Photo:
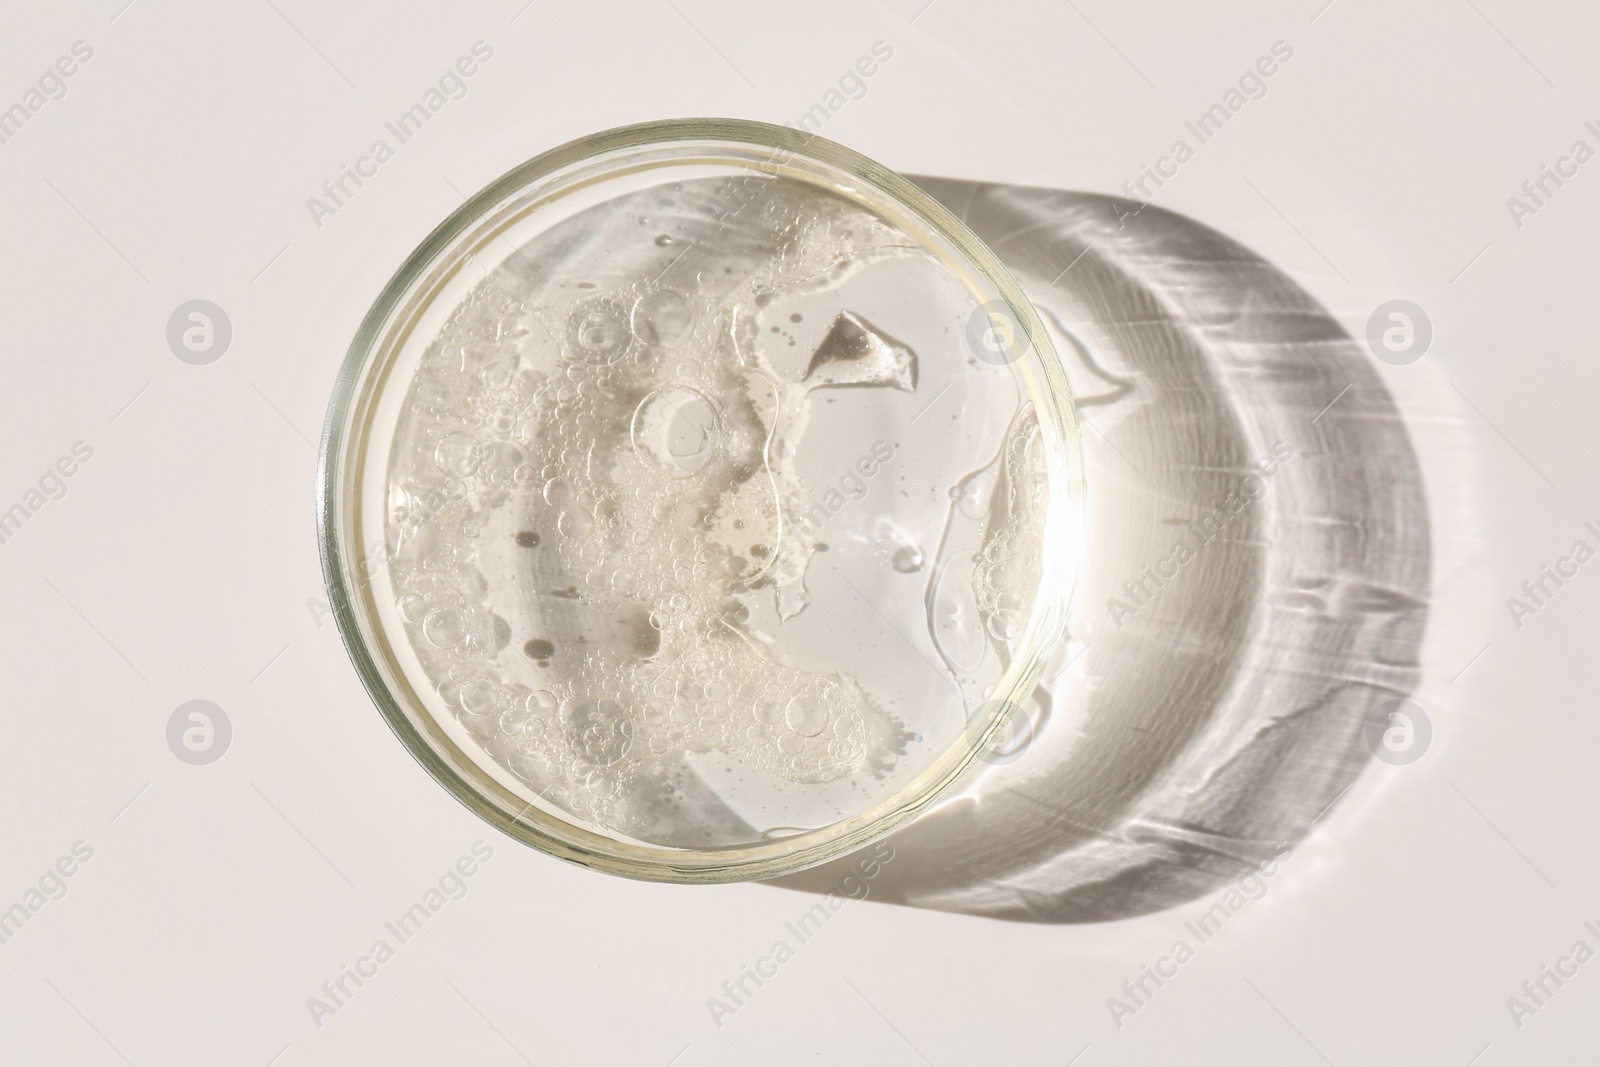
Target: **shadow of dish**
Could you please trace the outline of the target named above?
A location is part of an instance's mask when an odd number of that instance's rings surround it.
[[[1054,335],[1083,415],[1089,497],[1087,551],[1074,597],[1071,631],[1030,708],[1025,750],[988,761],[961,791],[889,837],[894,859],[879,868],[869,890],[878,901],[1019,921],[1078,924],[1126,918],[1178,905],[1235,881],[1305,834],[1373,755],[1365,739],[1368,717],[1415,688],[1429,593],[1430,541],[1422,475],[1401,417],[1365,355],[1327,311],[1281,271],[1236,242],[1181,215],[1098,195],[917,177],[994,249],[1015,275]],[[836,890],[854,862],[848,857],[770,884],[813,892]]]

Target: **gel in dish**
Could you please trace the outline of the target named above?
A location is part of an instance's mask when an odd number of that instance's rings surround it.
[[[1006,673],[1039,583],[1047,482],[1033,410],[1010,368],[974,358],[967,327],[979,304],[947,265],[858,203],[813,184],[778,177],[750,186],[722,176],[655,185],[587,208],[490,265],[429,345],[409,386],[386,473],[388,577],[412,652],[464,733],[536,801],[600,829],[656,844],[705,849],[768,839],[827,824],[890,796],[970,722]]]

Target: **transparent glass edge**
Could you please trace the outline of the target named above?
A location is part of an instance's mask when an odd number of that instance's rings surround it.
[[[765,879],[796,872],[858,849],[910,821],[944,796],[972,767],[984,745],[1004,724],[1003,702],[969,744],[955,746],[908,784],[901,797],[832,825],[816,843],[796,848],[793,838],[713,853],[687,853],[617,842],[550,820],[546,827],[512,815],[483,794],[482,785],[434,749],[392,691],[393,682],[374,655],[351,595],[341,479],[351,422],[361,398],[356,395],[375,346],[407,294],[444,250],[496,205],[534,181],[592,157],[653,143],[704,140],[778,148],[809,155],[869,182],[920,217],[930,231],[951,242],[1008,304],[1038,357],[1046,382],[1029,392],[1050,417],[1042,421],[1060,446],[1046,451],[1049,464],[1066,466],[1050,482],[1068,489],[1063,501],[1052,491],[1049,550],[1070,555],[1061,586],[1035,605],[1024,645],[1031,653],[1009,671],[1003,700],[1019,704],[1033,690],[1053,641],[1061,636],[1080,557],[1085,489],[1078,421],[1059,357],[1036,312],[1004,265],[956,216],[911,181],[832,141],[785,127],[734,119],[680,119],[618,128],[569,142],[514,167],[469,198],[429,233],[388,281],[361,322],[341,364],[321,437],[317,516],[320,558],[337,628],[363,685],[392,731],[423,768],[456,799],[495,828],[524,843],[571,862],[630,878],[685,883],[714,883]],[[607,843],[597,849],[584,838]]]

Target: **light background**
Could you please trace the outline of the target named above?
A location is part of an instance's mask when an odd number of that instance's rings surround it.
[[[1594,443],[1597,160],[1517,227],[1505,200],[1600,122],[1600,11],[1575,3],[1453,0],[1214,3],[812,2],[498,0],[434,6],[280,0],[113,0],[10,7],[0,17],[0,108],[14,103],[78,40],[94,55],[1,151],[0,509],[12,506],[80,439],[94,456],[0,551],[0,666],[7,740],[0,748],[0,909],[13,904],[80,839],[94,855],[0,952],[0,1062],[24,1064],[858,1064],[1564,1064],[1600,1057],[1600,960],[1589,963],[1518,1029],[1505,1001],[1600,922],[1595,629],[1600,563],[1590,564],[1519,630],[1503,602],[1600,519]],[[1120,1029],[1105,1006],[1212,901],[1103,926],[1045,928],[851,902],[720,1029],[705,1005],[815,899],[763,886],[688,888],[629,883],[562,864],[496,835],[448,797],[403,753],[362,690],[327,617],[313,532],[315,445],[337,365],[361,315],[405,254],[466,195],[520,161],[584,133],[645,119],[713,114],[793,122],[880,39],[895,53],[822,132],[901,171],[1116,193],[1280,39],[1295,55],[1156,198],[1249,245],[1295,276],[1360,338],[1372,308],[1405,297],[1427,310],[1435,340],[1420,363],[1380,368],[1413,424],[1434,511],[1436,593],[1419,701],[1433,721],[1433,747],[1413,766],[1372,766],[1253,902]],[[335,215],[315,225],[305,203],[479,39],[495,50],[462,99],[449,104]],[[306,1003],[480,838],[494,859],[335,1016],[315,1026]],[[197,697],[224,707],[235,735],[221,762],[189,767],[166,747],[167,717]],[[225,308],[234,340],[219,363],[191,367],[167,349],[167,316],[194,297]]]

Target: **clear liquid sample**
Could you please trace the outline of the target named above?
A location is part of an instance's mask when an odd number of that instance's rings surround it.
[[[482,751],[546,806],[610,833],[662,846],[719,849],[827,825],[891,797],[957,739],[1007,671],[1040,584],[1047,487],[1041,438],[1015,370],[973,358],[966,326],[981,302],[943,261],[855,201],[801,180],[714,177],[658,185],[591,206],[513,250],[473,288],[427,347],[406,394],[386,472],[388,573],[407,640],[437,697]]]

